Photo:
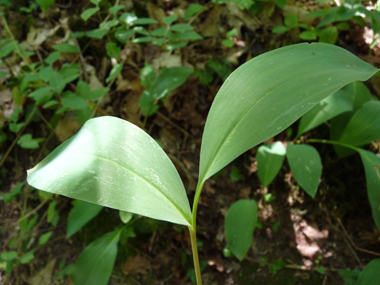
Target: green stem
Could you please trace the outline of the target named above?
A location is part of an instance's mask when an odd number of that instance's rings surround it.
[[[190,226],[188,227],[191,239],[191,243],[193,256],[194,267],[196,276],[197,285],[202,285],[201,273],[200,268],[198,254],[197,242],[196,237],[196,229]]]
[[[194,199],[193,203],[192,214],[192,225],[195,230],[196,230],[196,222],[197,208],[200,196],[203,186],[204,182],[200,183],[198,183]]]
[[[346,147],[351,149],[357,152],[361,149],[356,147],[355,147],[351,145],[343,143],[337,141],[333,141],[321,139],[309,139],[305,141],[309,143],[322,143],[336,145]]]

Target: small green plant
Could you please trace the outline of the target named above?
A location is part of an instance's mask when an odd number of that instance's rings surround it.
[[[316,44],[301,44],[278,49],[259,56],[241,66],[228,77],[216,96],[208,116],[203,136],[200,160],[199,179],[192,210],[187,199],[185,190],[178,173],[168,157],[157,143],[145,132],[129,122],[113,117],[101,117],[89,120],[76,135],[63,143],[34,168],[29,170],[27,180],[29,184],[41,190],[148,217],[187,226],[190,233],[196,279],[198,285],[202,284],[196,238],[196,215],[199,198],[205,181],[237,157],[249,149],[281,132],[325,98],[349,83],[358,80],[366,80],[379,71],[339,47],[318,43]],[[106,283],[111,273],[117,250],[117,242],[121,231],[117,230],[103,237],[110,250],[101,252],[106,254],[109,261],[102,270],[91,271],[95,274],[102,272],[102,280]],[[226,232],[232,232],[232,243],[230,238],[229,248],[233,251],[235,238],[234,232],[251,240],[256,220],[253,214],[243,218],[250,226],[239,224],[239,229],[228,227]],[[245,209],[251,213],[257,212],[254,201],[243,200],[245,207],[233,207],[230,211]],[[233,254],[241,258],[246,254],[248,240],[244,238],[244,247],[238,242]],[[371,175],[377,176],[373,166],[372,153],[366,153],[367,165],[371,165]],[[82,257],[81,263],[91,262]]]

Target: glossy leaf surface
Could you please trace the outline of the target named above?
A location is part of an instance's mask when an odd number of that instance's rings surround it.
[[[52,153],[35,167],[28,171],[28,183],[34,187],[45,191],[58,194],[104,206],[134,213],[152,218],[185,225],[189,225],[191,220],[191,213],[185,190],[178,173],[170,160],[161,148],[152,138],[139,128],[129,122],[113,117],[101,117],[87,121],[78,133],[55,149]]]
[[[322,165],[320,157],[318,151],[313,147],[309,145],[294,145],[289,143],[287,146],[287,159],[294,177],[297,182],[310,196],[314,198],[318,189],[319,181],[321,177],[322,171]]]
[[[95,204],[82,201],[78,201],[79,203],[74,206],[70,212],[68,217],[67,226],[67,238],[71,237],[74,234],[96,216],[98,215],[103,208],[103,207]]]
[[[108,233],[97,239],[87,246],[77,259],[74,272],[72,276],[74,284],[89,285],[106,285],[112,272],[117,253],[117,245],[121,234],[121,230],[117,230],[112,232]]]
[[[257,204],[255,200],[249,200],[243,199],[234,203],[228,210],[225,222],[225,230],[228,247],[231,252],[241,261],[246,254],[252,242],[254,229],[256,225],[257,221],[257,213],[258,209]]]
[[[366,80],[376,73],[377,69],[361,60],[345,50],[336,46],[320,43],[307,44],[303,43],[282,48],[263,54],[242,65],[230,75],[221,88],[215,98],[208,116],[202,142],[200,168],[200,184],[208,178],[241,154],[259,143],[272,137],[286,128],[322,100],[349,83],[358,80]]]
[[[256,158],[257,162],[257,170],[258,176],[260,180],[264,187],[268,186],[274,179],[280,170],[284,160],[286,152],[284,145],[280,142],[276,142],[274,143],[260,146],[257,152]]]
[[[318,104],[314,107],[301,118],[299,127],[298,136],[307,131],[312,129],[333,118],[342,113],[352,110],[352,102],[350,96],[350,94],[343,90],[339,90],[333,94],[323,100]]]
[[[348,123],[341,136],[340,141],[344,143],[353,145],[358,146],[364,145],[376,140],[380,139],[380,101],[369,101],[364,104],[361,109],[356,112]]]
[[[375,168],[375,166],[380,166],[380,158],[375,154],[365,150],[361,149],[359,151],[364,167],[366,179],[367,189],[368,196],[372,211],[372,216],[378,229],[380,230],[380,180]],[[380,168],[377,168],[377,169],[380,174]]]

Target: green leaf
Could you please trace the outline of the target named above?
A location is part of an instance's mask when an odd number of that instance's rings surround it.
[[[257,152],[256,158],[257,162],[257,173],[260,180],[264,187],[268,186],[274,179],[277,175],[281,168],[286,154],[286,150],[284,146],[281,142],[276,142],[274,143],[260,146]]]
[[[191,25],[185,24],[176,24],[170,27],[171,30],[177,32],[189,31],[193,31],[193,27]]]
[[[207,63],[206,67],[211,69],[215,72],[221,77],[224,82],[232,72],[231,68],[228,65],[227,66],[228,62],[218,61],[213,58]]]
[[[118,25],[119,23],[120,22],[116,19],[114,19],[109,21],[108,21],[100,24],[99,27],[101,29],[107,30],[113,27]]]
[[[344,280],[346,285],[355,285],[356,282],[359,277],[359,276],[361,272],[359,269],[356,268],[352,270],[339,270],[338,273]]]
[[[102,39],[108,32],[108,30],[104,29],[97,29],[90,31],[86,32],[86,35],[91,38],[100,39]]]
[[[154,36],[161,37],[165,36],[165,34],[167,30],[166,28],[158,28],[156,29],[152,31],[151,31],[150,35]]]
[[[293,28],[297,27],[298,23],[298,19],[297,16],[293,14],[294,15],[290,15],[285,18],[284,21],[285,26],[290,27],[288,28]]]
[[[53,97],[53,93],[51,87],[43,87],[43,88],[36,90],[29,94],[28,97],[31,98],[36,101],[36,105],[43,104],[41,103],[45,103],[48,101]]]
[[[341,136],[339,141],[344,143],[353,145],[358,146],[364,145],[380,139],[380,101],[369,101],[363,105],[361,109],[356,112],[348,123]]]
[[[300,123],[297,137],[303,133],[314,128],[331,119],[337,116],[342,113],[347,112],[352,110],[352,102],[350,94],[343,90],[339,90],[333,94],[328,97],[324,99],[314,107],[302,117]]]
[[[55,3],[55,0],[36,0],[36,3],[40,6],[43,11],[47,10],[49,7]]]
[[[81,203],[76,204],[72,209],[69,214],[67,222],[67,231],[66,238],[70,238],[73,235],[91,220],[100,213],[100,212],[103,208],[103,207],[95,204],[82,201],[79,202]]]
[[[287,1],[285,0],[275,0],[275,3],[279,8],[284,9],[285,5],[286,7],[286,3]]]
[[[75,46],[68,43],[62,43],[64,44],[54,45],[52,46],[53,48],[54,49],[61,52],[72,53],[78,53],[80,52],[78,48]]]
[[[57,50],[57,52],[53,52],[50,54],[49,55],[45,60],[45,61],[47,64],[51,65],[55,62],[60,59],[60,54]]]
[[[18,121],[20,113],[22,113],[23,109],[22,111],[22,106],[18,106],[18,107],[14,109],[10,117],[10,121],[14,123],[16,123]]]
[[[234,45],[234,40],[227,39],[223,39],[225,40],[222,40],[222,45],[226,46],[227,47],[233,47]]]
[[[16,197],[22,193],[21,191],[25,183],[23,181],[22,183],[18,183],[10,192],[5,194],[4,197],[4,203],[8,203],[13,201],[15,198]]]
[[[117,245],[119,241],[121,230],[117,230],[112,232],[108,233],[97,239],[85,248],[78,258],[75,264],[75,270],[72,277],[74,284],[89,285],[95,284],[98,285],[106,285],[111,275],[114,265],[117,253]]]
[[[76,95],[72,96],[68,96],[61,99],[61,104],[65,107],[69,109],[80,110],[82,110],[88,107],[86,100],[78,96],[74,96]]]
[[[136,33],[141,34],[146,36],[150,36],[149,35],[148,29],[147,31],[144,27],[140,26],[136,26],[138,27],[134,27],[133,29]]]
[[[232,0],[232,2],[243,9],[250,9],[251,7],[255,2],[252,0]]]
[[[188,45],[184,42],[178,41],[176,42],[172,42],[168,43],[165,47],[165,50],[173,50],[185,47]]]
[[[56,209],[57,201],[53,201],[51,202],[50,203],[48,208],[47,217],[47,222],[51,223],[52,222],[54,217],[56,214]]]
[[[306,41],[313,41],[317,39],[317,37],[315,33],[316,32],[310,31],[303,31],[303,32],[299,34],[299,38]]]
[[[4,261],[9,261],[15,259],[19,258],[18,257],[17,252],[15,251],[10,251],[8,252],[2,252],[1,255],[1,259]]]
[[[170,25],[178,19],[178,16],[175,14],[168,16],[164,18],[163,17],[163,21],[166,25]]]
[[[121,62],[120,64],[116,64],[111,70],[109,75],[106,79],[106,83],[108,83],[118,75],[119,75],[123,68],[123,64]]]
[[[135,31],[133,30],[117,30],[114,35],[117,40],[122,43],[126,43],[135,33]]]
[[[133,215],[132,213],[124,211],[119,211],[119,215],[121,220],[124,224],[126,224],[132,219]]]
[[[35,149],[39,148],[39,144],[37,139],[33,139],[31,134],[25,134],[21,136],[17,142],[17,144],[21,146],[22,148],[29,149]]]
[[[184,17],[184,21],[186,21],[192,17],[192,16],[201,11],[204,7],[203,5],[199,4],[192,4],[185,10]]]
[[[142,37],[136,38],[131,41],[134,43],[144,43],[151,42],[156,39],[154,37],[146,36],[147,37]]]
[[[233,181],[240,181],[241,179],[241,175],[239,169],[235,166],[233,166],[230,174],[230,179]]]
[[[86,21],[93,15],[97,12],[99,11],[99,7],[92,7],[94,8],[89,8],[82,12],[81,16],[84,21]]]
[[[167,68],[161,71],[157,77],[154,81],[149,91],[145,93],[146,97],[144,102],[148,104],[153,102],[164,97],[172,90],[182,85],[193,72],[193,70],[187,67],[182,66],[178,67]],[[141,101],[142,100],[140,97],[140,106],[143,110],[144,115],[148,110],[144,108],[144,106]]]
[[[365,150],[359,148],[359,153],[361,157],[364,167],[366,179],[367,189],[368,196],[372,211],[372,216],[375,222],[377,228],[380,230],[380,190],[379,192],[380,186],[380,181],[376,171],[375,166],[380,166],[380,158],[375,154]],[[379,167],[377,171],[380,171]]]
[[[79,80],[77,84],[77,95],[86,100],[95,100],[101,97],[106,94],[109,90],[109,88],[100,88],[93,90],[90,89],[89,85],[85,82],[81,80]]]
[[[349,84],[343,90],[347,92],[350,96],[350,98],[353,107],[352,111],[344,113],[336,117],[331,120],[330,136],[331,140],[339,141],[342,134],[348,123],[352,117],[363,105],[365,103],[372,100],[372,96],[367,87],[361,82],[356,81]],[[340,146],[334,145],[335,150],[339,156],[346,156],[355,153],[353,150]]]
[[[234,203],[228,210],[225,222],[225,228],[226,238],[229,250],[241,261],[242,261],[248,250],[252,242],[254,229],[256,225],[257,221],[257,213],[258,209],[257,204],[255,200],[248,200],[242,199]]]
[[[259,56],[244,64],[231,74],[220,89],[215,98],[208,116],[202,140],[199,183],[202,183],[238,156],[261,142],[271,138],[288,127],[309,110],[322,100],[352,81],[361,80],[366,80],[375,74],[378,70],[345,50],[336,46],[318,43],[308,44],[304,43],[278,49]]]
[[[17,50],[18,42],[19,41],[11,41],[11,42],[0,48],[0,59],[4,58],[12,52]]]
[[[114,58],[118,59],[120,58],[121,48],[117,46],[118,45],[114,42],[107,42],[106,47],[107,54],[110,58]]]
[[[277,34],[281,34],[287,32],[289,28],[285,26],[281,25],[282,26],[275,26],[277,27],[273,28],[272,33]]]
[[[360,274],[358,279],[355,285],[363,285],[376,284],[380,278],[380,259],[375,259],[368,263]]]
[[[88,95],[84,97],[84,99],[91,100],[95,100],[103,96],[108,93],[110,89],[105,87],[101,88],[99,88],[91,91]]]
[[[53,231],[49,231],[51,232],[48,232],[44,234],[42,234],[39,238],[38,244],[41,245],[45,244],[50,238],[53,233]]]
[[[142,130],[127,121],[113,117],[102,117],[89,120],[77,134],[62,144],[35,167],[28,171],[28,183],[35,188],[104,206],[134,213],[156,219],[168,221],[188,226],[191,222],[191,213],[185,190],[178,174],[170,160],[159,145],[148,135]]]
[[[170,35],[169,39],[174,40],[180,40],[191,41],[202,40],[203,38],[201,35],[194,31],[184,31],[186,32],[181,32],[175,33],[171,35]]]
[[[139,18],[135,20],[132,23],[135,25],[141,25],[154,24],[158,24],[158,23],[155,19],[147,18]]]
[[[29,251],[31,252],[28,252],[21,257],[20,256],[19,262],[22,264],[26,264],[33,260],[34,259],[34,255],[33,251]]]
[[[115,16],[116,15],[118,11],[122,10],[124,7],[125,9],[125,5],[118,5],[114,6],[110,8],[109,7],[109,11]]]
[[[156,74],[154,68],[147,62],[145,62],[144,66],[140,71],[140,75],[141,85],[147,88],[148,89],[151,87],[156,77]]]
[[[287,157],[293,176],[300,186],[313,198],[314,198],[318,189],[319,183],[321,177],[322,171],[322,165],[321,160],[319,154],[315,148],[309,145],[296,145],[288,143],[287,146]]]
[[[323,29],[322,31],[319,35],[319,42],[333,44],[335,44],[336,41],[338,36],[338,31],[336,27],[334,26]]]
[[[134,21],[138,19],[136,15],[132,13],[123,13],[119,18],[119,20],[123,22],[128,25],[132,24]]]

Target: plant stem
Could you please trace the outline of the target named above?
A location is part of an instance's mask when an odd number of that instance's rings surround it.
[[[311,143],[315,142],[316,143],[321,143],[337,145],[349,148],[353,150],[358,152],[360,149],[354,146],[347,144],[336,141],[333,141],[321,139],[309,139],[305,141],[309,143]]]
[[[198,285],[202,285],[201,273],[200,268],[198,254],[197,242],[196,237],[196,229],[190,226],[188,227],[191,239],[191,243],[193,256],[194,267],[196,276],[197,284]]]

